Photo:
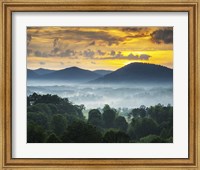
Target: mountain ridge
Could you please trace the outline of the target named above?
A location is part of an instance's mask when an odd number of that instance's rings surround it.
[[[100,77],[101,76],[91,71],[83,69],[76,67],[70,67],[63,69],[54,71],[54,72],[43,75],[42,75],[38,78],[45,80],[52,80],[69,81],[76,81],[80,82],[85,81],[89,81]]]
[[[108,70],[94,70],[93,72],[97,73],[98,74],[103,76],[107,74],[109,74],[114,71]]]
[[[136,83],[138,82],[143,83],[154,82],[152,83],[168,82],[172,82],[173,80],[173,69],[171,69],[167,67],[159,65],[147,63],[143,63],[135,62],[136,63],[131,63],[114,71],[106,70],[96,70],[92,71],[80,68],[75,66],[58,70],[54,70],[54,71],[47,74],[40,75],[34,72],[34,70],[27,69],[28,80],[29,79],[35,79],[46,80],[50,81],[50,80],[54,81],[58,80],[62,81],[77,82],[81,82],[98,84],[117,83]],[[99,74],[95,71],[99,71],[103,74]],[[42,69],[41,67],[40,70]]]
[[[57,70],[46,69],[44,68],[39,68],[37,69],[31,71],[33,71],[39,75],[43,75],[51,73]]]
[[[131,63],[127,65],[123,67],[122,67],[115,71],[109,74],[92,81],[90,83],[100,84],[105,83],[134,83],[134,82],[138,83],[153,82],[151,83],[162,82],[172,82],[173,80],[173,70],[164,66],[154,64],[144,63]]]

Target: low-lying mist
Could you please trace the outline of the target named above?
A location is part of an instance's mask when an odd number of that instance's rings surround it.
[[[134,108],[142,106],[140,105],[151,106],[155,105],[159,103],[165,105],[169,105],[167,104],[173,105],[173,88],[172,84],[150,84],[152,85],[144,84],[139,84],[135,85],[131,84],[119,84],[121,85],[115,84],[104,85],[84,84],[74,84],[64,83],[66,84],[58,83],[47,83],[49,82],[43,83],[39,82],[34,84],[29,80],[27,88],[27,96],[35,92],[39,94],[55,94],[61,97],[65,97],[75,104],[79,105],[82,104],[87,108],[85,109],[103,108],[105,104],[107,104],[116,109],[121,108]]]

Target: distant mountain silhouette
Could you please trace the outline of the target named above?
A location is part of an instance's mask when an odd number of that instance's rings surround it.
[[[173,70],[169,68],[162,66],[153,64],[139,63],[131,63],[117,70],[112,72],[108,70],[100,70],[92,71],[86,70],[76,67],[72,67],[56,71],[51,70],[49,70],[53,72],[47,73],[49,71],[45,69],[39,69],[39,74],[37,74],[34,70],[27,69],[27,75],[28,79],[35,79],[47,81],[52,81],[73,82],[87,82],[96,84],[113,83],[117,84],[128,83],[172,83],[173,81]]]
[[[100,77],[100,75],[94,72],[87,70],[82,69],[77,67],[71,67],[61,70],[55,71],[51,73],[40,76],[41,79],[46,80],[55,80],[66,81],[70,81],[75,82],[73,81],[80,82],[85,82],[90,81],[96,79]]]
[[[39,75],[32,70],[28,69],[27,70],[27,78],[30,79],[38,79],[39,77]]]
[[[113,71],[107,70],[94,70],[96,71],[92,71],[102,76],[104,76],[112,72]]]
[[[163,66],[153,64],[137,63],[131,63],[111,73],[90,82],[91,83],[96,83],[94,84],[105,83],[169,83],[167,82],[171,83],[173,80],[173,70]]]
[[[43,69],[45,68],[38,68],[40,69],[32,70],[39,75],[43,75],[51,73],[55,71],[56,70]]]

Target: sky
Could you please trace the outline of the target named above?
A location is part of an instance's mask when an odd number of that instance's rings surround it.
[[[169,68],[173,68],[173,27],[27,27],[27,67],[30,69],[34,69],[43,68],[57,70],[75,66],[81,68],[91,70],[97,70],[101,69],[106,70],[115,70],[133,62],[151,63],[165,66]]]

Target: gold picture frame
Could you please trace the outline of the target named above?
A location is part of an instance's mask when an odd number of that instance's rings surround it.
[[[164,0],[157,1],[153,0],[143,0],[139,1],[135,0],[127,0],[123,1],[113,0],[105,1],[107,0],[98,1],[82,0],[28,0],[30,1],[22,0],[3,0],[0,2],[1,10],[1,15],[0,19],[1,23],[0,32],[0,37],[2,37],[0,41],[1,48],[0,53],[0,70],[1,74],[0,79],[1,84],[0,87],[1,91],[0,95],[1,99],[0,106],[1,110],[0,119],[1,128],[0,129],[0,169],[37,169],[35,168],[43,169],[55,168],[56,169],[112,169],[113,168],[142,169],[200,169],[200,137],[199,114],[199,90],[200,80],[199,76],[200,68],[199,64],[200,54],[199,42],[200,40],[199,32],[200,28],[199,15],[200,2],[197,0],[181,0],[183,1],[172,0],[168,1]],[[51,11],[49,12],[57,11],[61,12],[68,11],[97,11],[122,12],[126,11],[151,12],[188,12],[189,20],[189,82],[189,158],[180,159],[180,158],[173,159],[173,158],[139,159],[52,159],[54,158],[46,159],[20,159],[22,158],[13,159],[11,155],[12,151],[11,131],[12,123],[12,77],[11,73],[12,67],[12,46],[11,48],[12,40],[12,12],[44,12]]]

